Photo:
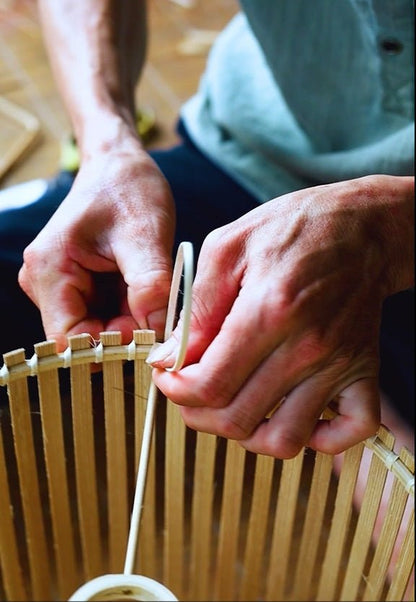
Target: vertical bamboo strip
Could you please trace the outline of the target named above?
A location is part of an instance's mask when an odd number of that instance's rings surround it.
[[[388,506],[374,556],[369,574],[366,580],[366,585],[363,597],[364,601],[379,600],[385,581],[390,560],[394,545],[402,519],[408,495],[405,491],[400,483],[395,479],[393,484]]]
[[[156,514],[155,510],[156,496],[155,433],[153,433],[146,478],[146,486],[143,499],[143,513],[140,527],[137,558],[138,573],[154,578],[158,578],[156,562]],[[137,475],[137,468],[139,464],[146,409],[146,404],[151,381],[151,368],[145,362],[145,357],[137,357],[134,362],[135,421],[135,475]],[[142,330],[144,331],[135,331],[133,335],[135,344],[139,346],[152,346],[155,341],[154,331]]]
[[[85,581],[89,580],[103,573],[102,545],[100,539],[99,503],[98,501],[94,439],[95,439],[92,403],[91,376],[91,368],[89,363],[85,363],[73,365],[70,372],[73,432],[78,515],[82,555],[83,577]],[[75,335],[69,339],[69,345],[72,352],[90,348],[91,337],[87,334]]]
[[[341,568],[341,562],[350,523],[351,516],[353,508],[353,496],[364,446],[363,444],[357,444],[345,452],[341,471],[338,484],[334,510],[331,522],[330,531],[321,573],[317,596],[316,599],[322,602],[335,599],[335,594]]]
[[[184,571],[185,563],[184,550],[185,508],[184,504],[185,460],[185,439],[186,429],[177,406],[167,400],[166,417],[165,449],[164,528],[164,555],[163,582],[174,592],[177,597],[182,597],[184,592]]]
[[[239,600],[253,600],[257,598],[261,592],[262,586],[261,582],[263,569],[265,561],[265,542],[267,538],[267,528],[274,466],[275,462],[274,458],[263,455],[258,455],[256,459],[255,473],[251,509],[250,513],[243,565],[243,572],[239,595]]]
[[[30,579],[32,586],[33,601],[41,601],[48,600],[50,595],[50,583],[51,577],[40,494],[38,472],[36,462],[34,441],[30,413],[31,409],[27,381],[24,377],[9,383],[8,388],[16,457],[19,475],[20,494],[22,499],[29,563]],[[4,354],[5,365],[9,368],[25,362],[24,350],[17,350]]]
[[[57,367],[38,372],[38,384],[43,436],[44,453],[48,482],[48,489],[50,504],[58,585],[59,591],[65,596],[70,596],[78,585],[77,565],[75,557],[73,523],[70,510],[68,480],[64,442],[62,419],[61,400]],[[46,341],[35,345],[35,352],[40,362],[45,357],[56,356],[56,346],[54,341]]]
[[[104,349],[103,374],[107,468],[108,527],[109,531],[109,573],[122,573],[127,541],[129,518],[127,474],[126,439],[124,397],[124,384],[122,364],[121,360],[116,359],[110,360],[105,360],[106,347],[121,345],[121,332],[102,332],[101,341]]]
[[[4,586],[8,599],[13,600],[25,601],[28,600],[23,573],[18,553],[18,544],[16,538],[16,533],[13,522],[13,509],[8,482],[6,462],[4,454],[3,437],[0,423],[0,565],[3,576]]]
[[[401,601],[406,591],[409,582],[409,578],[414,567],[415,539],[414,510],[412,510],[407,527],[406,533],[399,554],[396,564],[391,583],[386,599],[390,602]],[[413,597],[414,595],[414,587],[413,589]],[[408,598],[413,600],[413,598]]]
[[[387,469],[384,463],[373,453],[371,462],[367,484],[361,506],[356,529],[350,553],[345,577],[342,588],[340,599],[347,602],[351,600],[355,600],[360,586],[366,578],[364,574],[364,567],[366,558],[371,542],[372,534],[381,499],[382,494],[387,474]],[[382,426],[379,431],[378,436],[383,442],[388,449],[392,449],[394,444],[394,436],[386,429]]]
[[[305,519],[302,534],[298,559],[296,568],[293,593],[295,600],[308,600],[311,595],[312,589],[312,579],[314,572],[317,555],[318,547],[323,526],[324,515],[332,470],[332,456],[321,453],[316,453],[310,493],[309,494]]]
[[[288,564],[292,540],[294,523],[301,476],[304,457],[304,449],[295,458],[283,461],[283,466],[278,496],[273,530],[271,551],[270,558],[272,559],[269,565],[266,580],[266,600],[274,601],[284,599],[285,586],[288,573]]]
[[[156,567],[162,564],[157,546],[157,495],[163,496],[165,526],[163,579],[181,600],[246,600],[253,599],[284,600],[403,600],[408,593],[414,562],[414,514],[409,499],[415,458],[403,448],[398,461],[390,451],[394,444],[394,436],[382,426],[372,452],[368,444],[371,464],[355,530],[348,538],[359,471],[368,470],[361,443],[346,452],[338,481],[332,517],[328,517],[327,500],[333,457],[317,453],[294,576],[289,563],[294,558],[294,528],[300,497],[303,493],[302,476],[308,477],[303,469],[304,449],[295,459],[283,461],[276,506],[270,500],[275,486],[274,459],[257,455],[253,482],[247,482],[246,453],[235,441],[225,441],[204,433],[195,433],[194,449],[177,407],[169,401],[166,412],[166,431],[153,441],[144,502],[144,515],[139,544],[141,572],[157,579]],[[14,496],[6,463],[4,432],[0,428],[0,575],[6,599],[35,600],[65,599],[72,591],[77,572],[71,502],[65,454],[64,419],[59,382],[59,359],[52,341],[35,344],[35,356],[30,362],[30,373],[37,375],[42,431],[38,438],[37,417],[32,417],[28,385],[29,366],[22,349],[4,355],[5,367],[0,373],[0,385],[7,384],[24,527],[25,548],[19,553],[20,533],[13,517]],[[121,333],[102,333],[108,508],[111,572],[118,572],[125,555],[130,511],[128,487],[123,359],[119,348],[112,358],[112,346],[120,348]],[[93,355],[84,364],[71,364],[72,422],[80,540],[87,579],[101,571],[97,486],[90,367]],[[147,395],[152,373],[141,355],[135,359],[135,463],[138,463]],[[187,466],[193,464],[191,516],[186,518]],[[322,530],[330,525],[321,572],[316,569]],[[70,338],[71,352],[87,350],[91,338],[82,335]],[[156,444],[163,455],[164,481],[157,481]],[[135,331],[134,344],[150,346],[149,331]],[[378,541],[374,544],[374,532],[386,498],[386,511]],[[43,500],[43,480],[42,442],[50,502]],[[353,539],[343,583],[343,563],[347,545]],[[49,511],[53,535],[53,549],[45,537],[49,529]],[[218,465],[223,460],[218,443],[224,443],[226,467]],[[316,598],[312,580],[315,573],[320,579]],[[389,471],[393,481],[391,492],[385,484]],[[247,528],[241,563],[239,547]],[[27,582],[23,579],[27,556],[29,571]],[[221,497],[219,517],[213,502]],[[242,505],[245,493],[251,497],[251,503]],[[295,586],[288,596],[288,584],[294,580]],[[273,523],[270,546],[267,529]],[[265,563],[264,554],[270,548],[270,560]],[[190,550],[185,536],[190,527]],[[214,497],[215,487],[221,487],[221,494]],[[213,549],[219,527],[216,556]]]
[[[189,589],[195,599],[212,599],[212,574],[211,559],[213,518],[214,476],[217,438],[210,434],[198,432],[196,438],[196,450],[193,483],[191,518],[191,547]]]
[[[244,467],[246,451],[235,441],[228,439],[221,511],[218,550],[215,566],[215,598],[223,600],[236,600],[236,574],[240,528],[240,519],[243,490]]]

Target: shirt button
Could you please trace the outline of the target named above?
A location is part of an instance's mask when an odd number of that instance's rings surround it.
[[[379,41],[381,50],[387,54],[396,55],[402,52],[403,48],[403,43],[399,40],[395,38],[385,38]]]

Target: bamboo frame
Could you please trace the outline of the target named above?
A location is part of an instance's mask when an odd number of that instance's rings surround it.
[[[40,130],[40,124],[38,118],[4,97],[0,96],[0,114],[6,118],[14,121],[22,128],[22,132],[10,145],[6,152],[4,152],[0,158],[0,180],[31,146],[39,134]]]
[[[182,600],[401,600],[410,595],[408,585],[414,569],[414,458],[405,448],[396,454],[393,434],[383,426],[375,437],[347,450],[339,478],[334,481],[332,456],[303,451],[294,459],[281,461],[247,453],[236,443],[185,428],[177,406],[160,398],[157,409],[155,431],[150,454],[136,571],[162,582]],[[0,372],[0,510],[0,598],[6,600],[66,600],[75,588],[93,577],[112,571],[120,573],[125,553],[129,518],[151,373],[145,361],[154,341],[147,331],[136,331],[130,344],[121,345],[120,333],[104,333],[96,343],[86,335],[71,336],[68,350],[58,354],[52,341],[35,344],[35,354],[28,359],[22,349],[6,353]],[[364,452],[372,457],[361,508],[354,508],[354,492]],[[377,545],[373,544],[373,533],[387,479],[392,483]],[[91,375],[91,366],[99,364],[103,371]]]

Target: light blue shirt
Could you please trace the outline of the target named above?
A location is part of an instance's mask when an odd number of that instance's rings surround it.
[[[349,179],[369,174],[412,175],[414,167],[414,85],[413,68],[414,34],[413,0],[241,0],[242,12],[238,14],[218,37],[212,49],[197,94],[184,105],[181,116],[194,143],[214,161],[263,202],[287,192],[313,185]]]

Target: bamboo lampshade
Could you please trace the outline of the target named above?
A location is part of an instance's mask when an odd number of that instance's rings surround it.
[[[350,449],[343,456],[341,471],[334,471],[334,457],[305,449],[294,458],[284,461],[247,452],[235,442],[186,428],[175,405],[160,396],[156,409],[135,572],[161,582],[181,600],[310,600],[392,600],[413,599],[411,580],[414,563],[414,457],[404,448],[396,453],[393,434],[383,425],[376,436]],[[120,332],[103,332],[98,343],[85,334],[71,337],[67,351],[57,354],[54,342],[38,342],[33,356],[27,359],[24,348],[6,353],[0,375],[0,599],[6,601],[67,600],[82,583],[106,573],[121,573],[124,558],[148,392],[151,375],[145,360],[154,340],[153,331],[136,331],[130,345],[122,345]],[[367,484],[359,507],[354,500],[359,471],[366,470]],[[100,370],[90,370],[99,363]]]

